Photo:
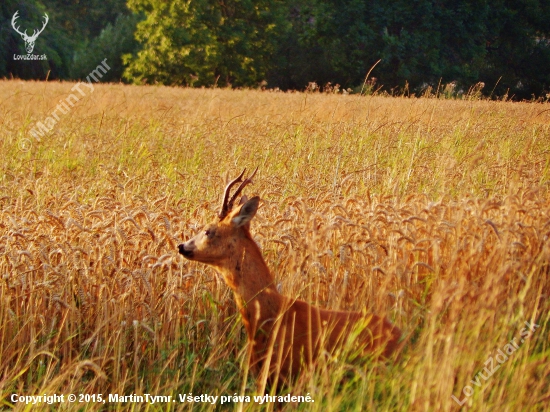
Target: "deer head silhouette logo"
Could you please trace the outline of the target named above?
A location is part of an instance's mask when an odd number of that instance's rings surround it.
[[[25,42],[25,47],[28,54],[32,53],[35,46],[35,42],[37,38],[42,32],[46,26],[49,20],[48,16],[45,12],[44,17],[43,27],[39,30],[34,29],[31,36],[27,35],[27,29],[23,32],[20,31],[18,26],[16,26],[16,21],[18,18],[18,11],[16,11],[11,21],[13,29],[19,34],[20,34],[22,38]]]

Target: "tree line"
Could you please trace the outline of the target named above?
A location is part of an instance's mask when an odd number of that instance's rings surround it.
[[[486,84],[482,91],[488,95],[513,97],[517,99],[547,98],[550,88],[550,2],[545,0],[237,0],[51,0],[4,0],[0,6],[0,78],[81,80],[106,57],[112,69],[100,80],[202,87],[260,87],[303,90],[311,81],[332,90],[338,87],[354,91],[383,90],[392,93],[420,93],[426,88],[452,84],[451,92],[466,90],[474,84]],[[36,40],[35,53],[48,55],[46,60],[15,60],[14,55],[26,53],[25,44],[11,25],[16,10],[19,17],[18,24],[30,34],[42,25],[44,12],[49,16],[48,25]],[[368,80],[364,77],[374,67]]]

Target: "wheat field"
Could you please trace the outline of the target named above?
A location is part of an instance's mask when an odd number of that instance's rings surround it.
[[[35,137],[29,133],[38,120],[43,122],[72,92],[73,83],[0,81],[0,274],[0,408],[7,410],[189,410],[420,411],[525,411],[548,410],[550,398],[550,104],[479,100],[475,95],[458,100],[307,93],[282,93],[247,90],[198,89],[98,84],[58,119],[51,132]],[[245,192],[263,199],[251,229],[282,292],[331,309],[359,310],[384,314],[403,330],[406,344],[397,362],[354,361],[345,355],[322,358],[315,369],[303,374],[285,393],[310,396],[315,402],[279,403],[238,402],[238,396],[257,396],[254,377],[247,373],[245,335],[231,292],[212,269],[179,257],[176,246],[215,218],[227,179],[258,166],[258,175]],[[74,403],[25,405],[18,396],[86,394]],[[172,396],[173,402],[110,402],[107,394]],[[218,402],[180,402],[178,395],[218,396]]]

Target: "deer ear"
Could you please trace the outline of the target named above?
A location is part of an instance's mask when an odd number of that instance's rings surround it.
[[[249,223],[256,213],[259,205],[260,197],[256,196],[246,201],[241,207],[238,213],[235,217],[233,217],[231,221],[236,227],[240,227]]]
[[[248,197],[245,195],[243,195],[240,200],[239,203],[239,205],[241,205],[247,202],[248,201]]]

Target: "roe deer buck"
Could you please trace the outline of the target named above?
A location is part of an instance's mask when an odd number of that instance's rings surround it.
[[[358,312],[326,310],[312,306],[303,301],[282,296],[276,289],[274,279],[263,258],[260,250],[249,232],[250,222],[257,212],[260,198],[256,196],[249,200],[243,195],[238,206],[233,209],[234,202],[245,186],[250,183],[256,172],[243,181],[245,170],[226,186],[218,221],[207,226],[193,238],[178,246],[179,251],[185,258],[211,265],[222,275],[225,282],[232,289],[248,335],[251,369],[257,373],[262,366],[270,381],[277,378],[286,381],[288,377],[297,375],[303,363],[311,366],[324,350],[331,353],[343,345],[351,332],[361,330],[357,338],[363,349],[388,358],[396,349],[402,332],[385,318],[374,315],[365,316]],[[241,182],[233,196],[229,199],[231,188]]]

